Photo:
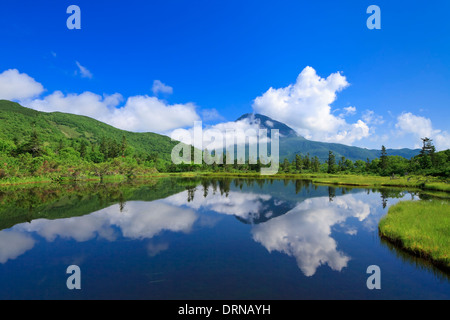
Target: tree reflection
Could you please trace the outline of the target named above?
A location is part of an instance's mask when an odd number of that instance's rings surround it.
[[[328,192],[329,202],[332,202],[333,200],[336,196],[336,188],[332,186],[329,186],[328,188]]]

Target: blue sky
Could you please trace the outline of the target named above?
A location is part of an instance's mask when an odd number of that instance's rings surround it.
[[[450,1],[261,1],[242,0],[238,1],[83,1],[29,1],[17,0],[1,3],[0,8],[0,98],[13,100],[42,111],[61,111],[88,115],[127,130],[167,133],[176,128],[192,126],[196,119],[212,126],[233,121],[244,113],[258,111],[285,122],[310,139],[337,142],[379,149],[383,143],[389,148],[418,147],[422,136],[432,136],[438,149],[450,148],[450,134],[448,108],[450,104]],[[81,30],[70,30],[66,27],[67,7],[74,4],[81,8]],[[366,27],[367,7],[374,4],[381,8],[381,30],[370,30]]]

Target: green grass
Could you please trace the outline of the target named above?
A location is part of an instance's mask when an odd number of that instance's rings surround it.
[[[274,179],[293,179],[310,180],[315,184],[320,184],[344,186],[379,187],[401,187],[414,188],[436,192],[439,191],[442,193],[441,198],[449,198],[445,193],[450,193],[450,184],[440,181],[436,178],[432,178],[419,176],[411,177],[410,179],[403,177],[397,178],[392,180],[388,177],[361,175],[334,175],[323,173],[306,173],[302,174],[290,173],[280,173],[273,175],[263,176],[256,172],[192,172],[170,173],[156,173],[150,174],[146,174],[142,177],[202,177],[206,176],[217,177],[244,177]],[[5,185],[22,184],[44,182],[51,182],[51,178],[39,177],[28,177],[24,178],[13,178],[0,180],[0,186]],[[103,180],[122,180],[127,177],[114,175],[115,176],[105,176]],[[87,176],[84,178],[80,178],[80,180],[101,180],[95,176]]]
[[[205,172],[201,173],[190,173],[194,175],[214,176],[237,177],[259,177],[269,179],[269,178],[278,179],[299,179],[310,180],[315,184],[337,185],[344,186],[378,187],[400,187],[415,188],[425,190],[446,192],[450,192],[450,184],[444,182],[438,178],[420,176],[398,177],[394,178],[370,175],[345,174],[309,173],[304,173],[300,174],[296,173],[284,173],[280,172],[275,175],[263,176],[256,172],[250,173]]]
[[[319,175],[311,179],[313,183],[342,185],[376,187],[399,187],[418,188],[424,190],[441,191],[450,192],[450,184],[442,181],[437,178],[419,176],[399,177],[392,179],[389,177],[362,175]]]
[[[433,264],[450,270],[450,207],[449,202],[440,200],[403,201],[391,207],[387,215],[379,221],[379,227],[380,236],[399,246],[405,250],[432,262]]]

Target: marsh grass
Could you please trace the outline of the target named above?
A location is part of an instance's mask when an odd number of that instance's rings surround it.
[[[229,178],[238,177],[242,177],[260,179],[288,179],[309,180],[315,184],[362,187],[406,187],[409,189],[417,189],[433,191],[450,192],[450,184],[437,178],[420,176],[398,177],[394,178],[368,175],[344,174],[339,175],[335,174],[317,173],[280,173],[273,175],[262,176],[259,172],[201,172],[161,173],[156,171],[151,173],[136,173],[132,179],[142,179],[160,177],[224,177]],[[18,178],[0,179],[0,186],[22,184],[26,184],[51,182],[55,180],[47,177],[27,177],[25,178]],[[78,177],[75,181],[120,181],[129,179],[125,175],[115,174],[100,177],[93,175],[86,175]],[[69,177],[64,177],[62,181],[74,181]]]
[[[419,176],[399,177],[393,177],[395,178],[378,176],[360,175],[329,175],[319,176],[312,177],[312,183],[343,185],[385,187],[401,187],[416,188],[426,190],[450,192],[450,184],[447,183],[436,178]]]
[[[422,200],[420,201],[403,201],[391,207],[387,215],[380,220],[379,225],[379,230],[380,236],[399,246],[404,250],[431,261],[436,265],[450,271],[450,206],[448,201],[440,200]]]

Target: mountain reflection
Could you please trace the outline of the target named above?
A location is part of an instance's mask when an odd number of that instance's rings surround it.
[[[194,187],[189,186],[183,191],[160,200],[150,202],[138,201],[121,202],[84,216],[53,220],[45,219],[37,219],[27,223],[21,223],[7,230],[0,231],[0,263],[4,264],[9,260],[13,260],[33,248],[37,240],[33,234],[52,242],[59,238],[83,242],[95,239],[115,241],[121,238],[132,240],[147,240],[147,253],[152,257],[170,248],[170,244],[164,240],[155,241],[154,237],[165,231],[184,233],[192,232],[194,226],[200,228],[214,228],[217,221],[214,214],[236,217],[239,221],[250,225],[250,232],[253,240],[260,244],[270,252],[276,251],[295,258],[299,269],[307,276],[313,276],[320,265],[328,265],[332,270],[339,271],[346,267],[351,258],[344,252],[338,249],[338,244],[332,235],[333,227],[345,228],[344,232],[350,236],[356,235],[358,229],[344,226],[347,219],[354,218],[367,224],[372,209],[368,203],[356,199],[353,194],[339,194],[335,188],[324,187],[321,193],[316,191],[315,196],[302,194],[298,183],[294,183],[295,190],[289,191],[287,179],[280,188],[263,189],[264,184],[259,183],[255,186],[245,186],[235,183],[233,187],[229,182],[201,183]]]
[[[229,191],[226,196],[220,194],[206,191],[206,196],[192,196],[192,190],[186,190],[188,191],[171,196],[163,200],[165,202],[177,206],[185,206],[197,210],[208,210],[227,215],[232,215],[241,218],[245,221],[252,221],[260,219],[262,215],[268,214],[269,203],[272,198],[270,195],[241,192],[233,191]],[[197,190],[196,194],[200,195],[200,192],[205,195],[204,191]],[[186,192],[190,201],[186,202]]]
[[[333,270],[340,271],[345,267],[350,259],[346,254],[337,250],[337,242],[331,237],[332,227],[344,222],[351,217],[355,217],[362,221],[370,214],[370,208],[368,204],[355,200],[353,196],[348,195],[335,198],[332,203],[326,198],[316,198],[306,200],[284,215],[271,220],[263,224],[255,225],[252,230],[253,239],[263,245],[269,251],[279,251],[295,258],[299,267],[306,276],[313,276],[320,265],[326,264]],[[355,233],[354,229],[350,234]]]
[[[357,219],[361,222],[368,218],[371,212],[369,204],[355,199],[353,195],[336,196],[333,188],[332,202],[330,197],[311,198],[298,203],[275,199],[270,195],[245,192],[227,191],[227,197],[211,193],[209,189],[198,190],[194,196],[192,189],[187,191],[190,201],[186,202],[186,192],[181,193],[167,198],[163,201],[178,206],[185,206],[197,210],[213,211],[220,214],[233,215],[242,221],[253,225],[251,231],[254,240],[264,246],[269,252],[276,251],[295,257],[299,268],[307,276],[313,276],[320,265],[326,264],[333,270],[340,271],[345,267],[350,259],[346,254],[337,250],[337,244],[331,235],[333,226],[342,225],[347,219],[352,217]],[[344,232],[350,235],[356,235],[357,230],[349,229]]]

